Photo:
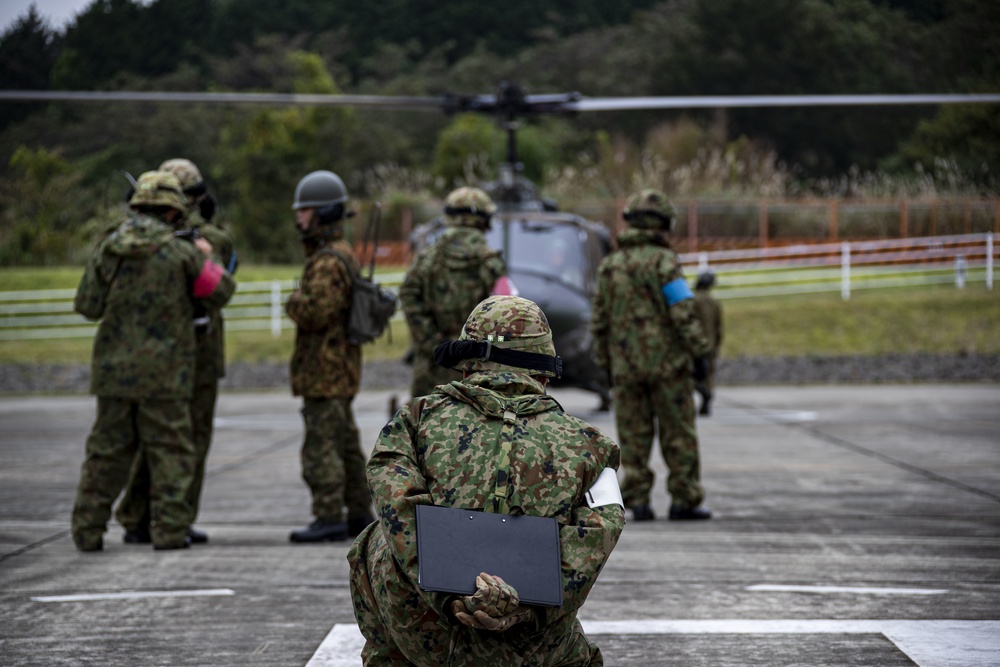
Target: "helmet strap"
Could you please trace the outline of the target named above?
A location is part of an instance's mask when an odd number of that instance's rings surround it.
[[[441,343],[434,349],[434,360],[437,365],[450,368],[465,360],[491,361],[502,365],[534,371],[551,373],[557,378],[562,377],[562,357],[496,347],[489,341],[452,340]]]

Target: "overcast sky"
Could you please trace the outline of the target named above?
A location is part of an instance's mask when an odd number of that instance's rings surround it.
[[[36,0],[32,3],[32,0],[0,0],[0,32],[4,31],[19,17],[25,14],[31,4],[36,5],[40,14],[49,20],[50,26],[57,30],[62,30],[67,22],[72,20],[77,13],[81,11],[93,1],[91,0]]]

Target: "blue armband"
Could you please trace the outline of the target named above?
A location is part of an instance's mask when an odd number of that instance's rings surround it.
[[[669,306],[672,306],[682,301],[693,298],[694,295],[686,281],[682,278],[679,278],[663,286],[662,291]]]

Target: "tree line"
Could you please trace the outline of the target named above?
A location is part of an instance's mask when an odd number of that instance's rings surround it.
[[[589,96],[998,92],[1000,83],[1000,4],[990,0],[656,0],[479,3],[468,0],[365,3],[258,0],[94,0],[63,32],[52,29],[33,7],[0,34],[0,87],[8,89],[239,91],[413,95],[492,93],[500,80],[516,81],[530,93],[577,91]],[[491,118],[422,112],[106,103],[4,103],[0,105],[0,265],[78,262],[128,189],[122,172],[138,174],[171,157],[188,157],[201,166],[248,258],[258,261],[288,261],[298,257],[288,209],[296,180],[312,169],[328,168],[342,174],[356,199],[382,198],[389,222],[404,207],[429,216],[441,195],[456,184],[494,177],[505,139]],[[995,104],[933,107],[826,108],[584,113],[572,118],[527,118],[517,136],[525,173],[568,208],[579,198],[617,197],[639,185],[655,185],[679,196],[870,194],[865,187],[934,194],[995,194],[1000,166],[1000,110]]]

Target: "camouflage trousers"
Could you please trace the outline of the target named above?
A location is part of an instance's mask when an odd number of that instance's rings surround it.
[[[97,417],[86,443],[86,452],[72,515],[71,526],[74,543],[80,550],[91,550],[99,546],[111,515],[112,505],[126,483],[135,458],[141,454],[150,471],[150,529],[155,546],[176,546],[184,542],[191,519],[191,509],[186,499],[195,466],[194,447],[191,440],[191,426],[188,402],[183,400],[131,400],[98,396]]]
[[[193,478],[186,499],[191,507],[192,524],[197,516],[204,482],[206,462],[213,435],[213,424],[218,392],[218,381],[214,374],[210,377],[200,378],[196,384],[190,406],[192,429],[192,438],[195,454],[195,464]],[[129,481],[124,494],[115,512],[115,519],[129,531],[147,531],[150,524],[150,475],[145,456],[137,456],[131,471]]]
[[[371,499],[365,471],[366,459],[360,447],[360,436],[352,411],[352,398],[305,398],[302,410],[305,427],[305,437],[301,453],[302,476],[312,494],[312,512],[317,519],[343,522],[343,511],[346,505],[349,519],[371,516]]]
[[[436,386],[449,383],[454,380],[460,380],[463,374],[458,371],[441,367],[434,363],[433,356],[433,350],[425,351],[418,350],[414,353],[413,362],[413,376],[411,384],[411,397],[423,396],[431,393]]]
[[[472,630],[448,615],[444,617],[427,602],[425,595],[439,595],[445,602],[449,595],[441,593],[425,594],[399,570],[385,542],[380,523],[370,525],[355,541],[348,554],[351,571],[350,585],[356,620],[366,642],[361,654],[365,667],[437,667],[445,665],[457,667],[500,667],[523,666],[603,667],[603,659],[599,648],[589,641],[575,617],[569,616],[558,620],[541,633],[530,623],[519,624],[502,633]]]
[[[624,471],[621,493],[626,506],[647,504],[654,481],[654,474],[649,465],[654,432],[658,432],[661,453],[668,469],[667,489],[673,504],[686,508],[697,507],[704,499],[704,490],[700,482],[700,465],[693,393],[693,379],[687,374],[653,382],[631,383],[616,383],[614,390],[614,410],[621,454],[621,467]]]

